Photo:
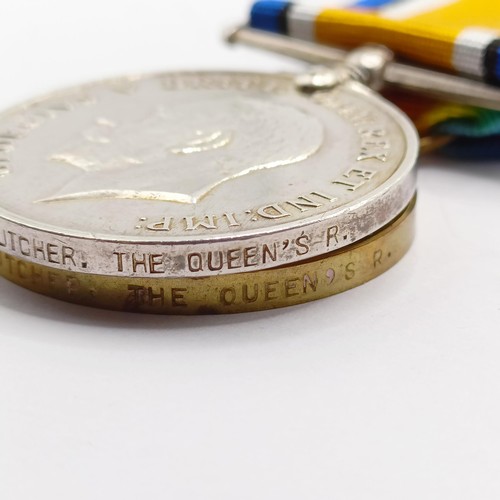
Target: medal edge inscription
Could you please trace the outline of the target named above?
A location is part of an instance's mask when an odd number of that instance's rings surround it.
[[[403,213],[384,229],[360,242],[338,251],[304,263],[248,273],[196,278],[141,278],[100,276],[64,271],[33,263],[0,252],[0,275],[12,282],[35,292],[68,302],[99,308],[131,312],[178,315],[238,313],[272,309],[300,304],[334,295],[358,286],[381,275],[397,263],[406,254],[414,238],[415,230],[415,200]]]

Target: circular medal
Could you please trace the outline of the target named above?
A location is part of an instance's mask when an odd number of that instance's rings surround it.
[[[359,83],[349,81],[329,91],[306,94],[298,90],[293,76],[231,73],[183,73],[117,79],[60,92],[8,111],[0,117],[0,251],[24,261],[62,271],[115,277],[160,278],[194,278],[257,271],[299,262],[339,250],[376,232],[398,216],[414,196],[418,139],[410,122],[394,107]]]
[[[278,308],[307,302],[337,294],[363,284],[388,270],[402,258],[410,247],[414,237],[415,223],[414,201],[408,208],[393,222],[373,235],[348,247],[302,263],[253,272],[196,278],[140,278],[94,275],[61,270],[23,260],[0,252],[0,275],[28,289],[59,299],[78,304],[121,311],[176,315],[238,313]]]

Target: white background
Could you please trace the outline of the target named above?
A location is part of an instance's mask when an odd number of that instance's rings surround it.
[[[238,500],[496,499],[500,497],[500,164],[454,163],[433,159],[421,161],[417,241],[409,255],[390,272],[365,286],[333,298],[286,310],[229,317],[167,318],[129,315],[87,309],[52,301],[0,280],[0,499],[5,500],[113,499]],[[199,68],[277,70],[301,69],[301,65],[249,50],[228,48],[219,40],[222,29],[247,17],[247,1],[98,0],[20,0],[2,3],[0,37],[2,48],[1,109],[35,95],[78,82],[130,72]]]

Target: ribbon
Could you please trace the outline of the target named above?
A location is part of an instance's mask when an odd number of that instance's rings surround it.
[[[494,85],[500,85],[500,1],[493,0],[324,0],[329,3],[329,8],[315,7],[274,0],[255,2],[251,12],[251,26],[257,28],[323,44],[352,48],[369,43],[378,43],[389,47],[397,57],[414,64],[485,81]],[[447,155],[470,159],[500,159],[500,112],[466,106],[441,103],[418,97],[398,93],[387,95],[412,118],[422,136],[453,137],[452,141],[444,141],[440,151]]]

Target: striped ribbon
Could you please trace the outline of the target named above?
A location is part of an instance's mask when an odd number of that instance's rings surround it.
[[[456,73],[500,86],[500,0],[324,0],[329,8],[295,4],[290,2],[273,0],[255,2],[251,14],[252,27],[282,34],[310,41],[346,47],[355,47],[368,43],[378,43],[388,46],[399,57],[419,65],[435,68],[442,71]],[[389,97],[404,109],[414,121],[422,135],[445,135],[458,138],[444,147],[443,152],[463,158],[500,158],[500,112],[455,105],[450,105],[419,99],[397,94]]]

